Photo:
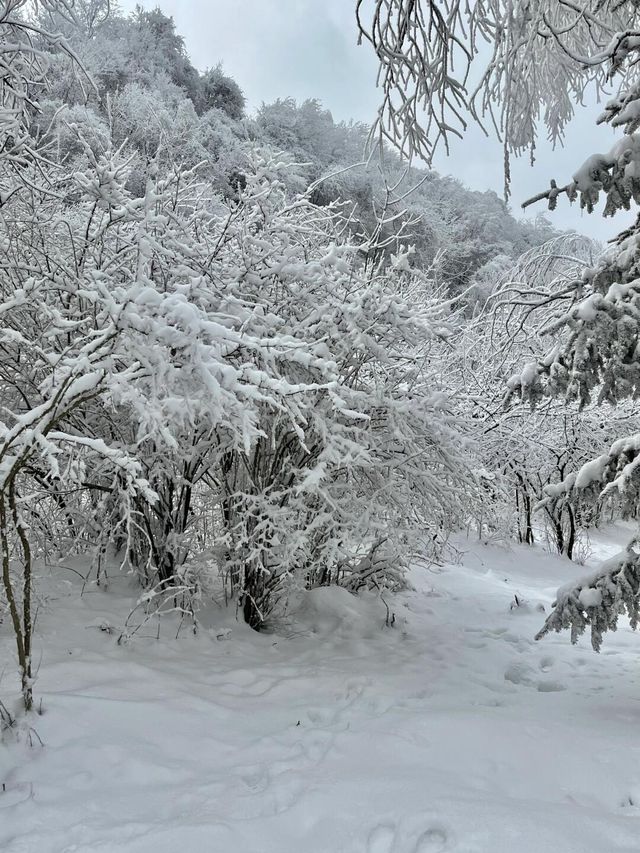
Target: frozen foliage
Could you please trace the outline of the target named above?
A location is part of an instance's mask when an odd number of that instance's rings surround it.
[[[245,99],[237,83],[231,78],[223,73],[222,69],[219,64],[216,68],[210,69],[203,75],[200,86],[202,91],[196,102],[197,111],[201,113],[214,109],[220,110],[231,118],[238,120],[242,118],[244,113]]]
[[[583,414],[594,401],[598,405],[615,405],[638,398],[639,376],[637,289],[639,236],[636,225],[620,236],[602,257],[572,274],[520,298],[530,312],[542,313],[541,335],[553,336],[554,343],[545,356],[529,362],[508,380],[508,392],[537,403],[547,395],[578,401]],[[563,193],[591,212],[601,193],[605,193],[605,216],[627,208],[640,198],[637,174],[640,163],[640,150],[636,136],[639,91],[635,71],[640,40],[636,30],[638,9],[635,3],[625,2],[614,4],[579,4],[581,19],[569,20],[563,35],[545,18],[550,33],[570,61],[600,74],[603,69],[621,84],[617,96],[607,103],[600,120],[624,129],[624,134],[606,155],[593,154],[575,173],[571,182],[560,188],[555,184],[531,201],[547,198],[552,210]],[[638,590],[636,575],[638,560],[633,541],[624,559],[607,565],[593,579],[579,582],[559,594],[555,608],[540,636],[552,629],[571,627],[573,639],[591,624],[593,647],[599,649],[603,631],[616,626],[618,615],[625,610],[636,625]],[[546,491],[540,506],[547,508],[558,501],[600,502],[614,496],[625,514],[637,517],[638,498],[637,463],[638,452],[637,427],[630,423],[631,432],[626,435],[621,421],[608,452],[586,462]],[[590,29],[587,43],[579,54],[576,39],[585,24]],[[599,44],[593,26],[610,35]],[[534,20],[526,25],[532,36],[540,35]]]
[[[12,164],[17,170],[39,159],[38,147],[30,135],[30,123],[37,97],[45,90],[48,83],[46,73],[48,68],[46,49],[57,49],[61,62],[76,58],[74,52],[69,44],[56,33],[34,23],[27,24],[25,17],[29,10],[29,3],[25,0],[9,0],[0,7],[0,60],[2,64],[2,76],[0,80],[0,160],[5,170]],[[71,4],[54,0],[45,0],[41,4],[43,13],[58,9],[63,17],[72,17]],[[4,203],[16,188],[19,181],[8,181],[5,173],[0,190],[0,202]]]
[[[536,402],[548,394],[579,402],[583,418],[597,404],[604,412],[610,406],[635,413],[635,405],[624,407],[624,401],[638,399],[637,313],[635,303],[637,233],[626,234],[594,264],[586,267],[580,276],[567,278],[562,288],[549,288],[547,295],[537,292],[530,299],[531,308],[542,305],[546,314],[541,333],[554,336],[557,342],[545,356],[532,363],[510,380],[510,391]],[[609,415],[605,421],[615,430],[609,439],[610,450],[595,459],[586,459],[552,489],[547,489],[541,505],[546,508],[555,502],[577,501],[593,505],[614,501],[624,515],[637,517],[638,499],[638,455],[637,424]],[[600,647],[602,631],[615,626],[619,613],[626,609],[635,625],[638,587],[634,579],[637,563],[636,552],[631,548],[623,562],[604,566],[596,585],[601,597],[585,596],[582,581],[558,597],[556,608],[543,631],[571,626],[573,639],[591,624],[594,649]]]
[[[551,631],[570,630],[573,643],[589,628],[592,646],[595,651],[600,651],[603,634],[609,630],[616,630],[620,615],[628,616],[631,627],[637,629],[640,613],[640,556],[631,543],[623,553],[607,561],[594,573],[559,589],[554,604],[554,609],[536,638],[540,639]]]
[[[136,313],[148,306],[155,316],[165,303],[170,313],[148,337],[153,344],[139,360],[153,365],[136,432],[155,437],[142,464],[160,502],[141,506],[144,534],[137,539],[138,562],[168,583],[197,546],[213,547],[234,595],[239,592],[246,619],[258,628],[292,579],[300,585],[352,580],[354,573],[384,584],[384,567],[401,563],[414,551],[423,531],[439,547],[463,502],[465,467],[457,446],[461,439],[458,425],[429,365],[443,345],[447,320],[435,301],[412,307],[402,299],[379,265],[366,268],[359,259],[359,250],[342,239],[346,224],[338,210],[316,208],[304,197],[289,201],[277,176],[278,165],[256,159],[240,199],[224,214],[212,217],[204,210],[196,212],[191,229],[182,221],[180,242],[172,243],[170,222],[153,214],[154,239],[146,263],[164,290],[161,298],[151,279],[136,301]],[[157,347],[168,319],[172,325],[171,353]],[[422,284],[419,274],[408,272],[405,288]],[[220,361],[215,381],[199,373]],[[364,561],[375,555],[375,572]]]
[[[313,204],[307,192],[295,195],[283,180],[292,163],[246,147],[242,177],[226,195],[217,195],[205,166],[186,167],[172,150],[198,117],[172,81],[150,89],[133,81],[111,94],[109,126],[77,105],[54,134],[25,123],[27,138],[55,150],[55,156],[24,155],[18,188],[1,206],[6,228],[0,272],[0,327],[3,419],[0,428],[0,514],[3,584],[14,630],[26,708],[32,704],[32,560],[88,551],[98,583],[104,583],[106,558],[114,551],[145,588],[121,636],[132,635],[139,612],[176,610],[195,619],[196,606],[220,583],[251,627],[261,628],[276,608],[281,615],[291,590],[331,584],[382,591],[402,585],[404,567],[415,553],[437,556],[475,494],[466,454],[466,424],[440,379],[453,321],[450,305],[439,300],[429,276],[409,266],[409,252],[381,234],[385,219],[368,243],[352,239],[355,230],[343,207]],[[182,56],[165,18],[140,18],[172,56]],[[3,181],[14,174],[14,157],[0,160]],[[382,247],[393,244],[397,251],[390,266]]]
[[[639,376],[637,293],[638,235],[634,228],[621,236],[595,264],[588,266],[561,291],[551,295],[548,304],[553,308],[542,329],[561,341],[525,375],[521,375],[515,386],[523,395],[535,398],[546,392],[578,401],[584,409],[593,399],[599,404],[618,404],[626,399],[637,400]],[[572,626],[572,630],[582,631],[586,620],[593,626],[594,647],[599,647],[602,630],[615,625],[618,613],[623,606],[633,615],[637,587],[633,581],[636,562],[635,552],[631,551],[624,564],[605,567],[602,575],[603,593],[601,602],[586,610],[580,597],[581,584],[570,593],[558,599],[556,610],[547,625],[556,628]],[[584,466],[564,483],[564,494],[583,493],[594,499],[616,493],[626,513],[636,515],[638,503],[637,459],[639,446],[634,432],[613,442],[609,451]],[[594,202],[601,190],[607,194],[607,212],[627,206],[636,189],[633,168],[627,174],[625,164],[632,165],[635,159],[633,137],[624,137],[615,150],[628,152],[620,160],[600,161],[603,170],[589,185],[583,171],[577,176],[584,181],[579,190]]]
[[[352,203],[358,231],[367,236],[373,234],[386,203],[400,222],[405,220],[415,249],[414,264],[426,268],[433,265],[440,281],[452,292],[464,291],[480,268],[500,253],[510,258],[511,266],[522,252],[549,239],[555,232],[542,216],[533,223],[515,220],[504,202],[493,192],[472,192],[462,186],[455,178],[413,167],[408,168],[391,152],[385,152],[383,172],[377,158],[361,164],[368,131],[363,125],[334,124],[330,113],[315,100],[297,104],[290,98],[261,106],[256,119],[258,137],[277,149],[292,152],[301,165],[288,180],[295,186],[294,181],[314,182],[313,200],[320,205],[339,199]]]
[[[149,485],[136,499],[140,516],[129,533],[129,556],[148,581],[171,583],[198,540],[211,547],[199,524],[208,516],[213,540],[234,588],[257,607],[251,623],[263,622],[272,592],[296,572],[304,583],[325,582],[366,570],[361,558],[370,551],[394,562],[412,553],[411,531],[424,531],[441,543],[462,502],[465,474],[458,449],[460,433],[436,378],[428,382],[429,366],[446,336],[446,317],[435,301],[409,307],[378,266],[363,267],[357,247],[344,242],[345,223],[337,210],[317,208],[303,197],[289,201],[277,177],[278,166],[256,158],[241,199],[224,212],[212,213],[206,193],[184,173],[162,178],[151,164],[144,198],[131,197],[126,191],[127,161],[95,159],[91,169],[72,178],[85,201],[75,208],[70,231],[60,230],[59,257],[79,257],[75,240],[83,236],[82,266],[71,267],[64,286],[71,298],[67,311],[54,275],[37,268],[44,283],[31,284],[36,263],[16,282],[21,266],[16,264],[2,310],[5,345],[16,350],[15,385],[35,385],[27,414],[16,414],[5,439],[14,459],[16,442],[43,457],[42,480],[62,475],[59,451],[31,428],[34,419],[46,437],[54,423],[56,441],[113,459],[105,442],[116,434],[122,451]],[[17,358],[31,332],[57,349],[60,334],[68,340],[61,356],[43,353],[44,371]],[[56,430],[71,409],[79,435]],[[410,290],[422,283],[418,273],[407,272],[404,287]],[[78,468],[74,457],[65,464],[76,466],[81,487],[88,461]],[[85,402],[100,401],[95,413],[84,412]],[[15,246],[16,257],[29,258],[28,248]],[[96,489],[110,491],[108,479],[100,478]]]
[[[390,188],[395,225],[386,229],[387,238],[402,223],[410,227],[415,264],[426,268],[438,261],[438,278],[453,291],[466,289],[475,271],[500,253],[515,260],[521,252],[546,240],[553,232],[547,222],[527,223],[516,220],[495,193],[473,193],[463,188],[455,179],[413,168],[407,172],[396,156],[386,152],[384,173],[376,159],[362,163],[369,129],[361,124],[335,122],[329,110],[312,98],[297,104],[291,97],[262,105],[255,116],[244,115],[242,94],[235,82],[218,66],[200,75],[191,66],[171,20],[156,10],[124,17],[112,8],[106,19],[102,13],[91,16],[83,7],[78,9],[79,27],[56,19],[93,78],[95,89],[66,61],[48,52],[49,89],[33,122],[32,134],[48,135],[56,157],[68,162],[83,155],[75,133],[78,128],[97,154],[124,144],[139,154],[128,177],[129,188],[140,195],[144,192],[144,171],[147,158],[155,157],[160,165],[190,169],[202,162],[201,176],[210,179],[219,193],[232,198],[245,179],[248,152],[252,145],[270,149],[275,157],[285,151],[295,162],[283,177],[292,196],[314,184],[311,200],[322,206],[341,199],[354,207],[351,229],[362,240],[372,239]]]
[[[610,514],[626,511],[620,496],[611,493],[594,499],[580,491],[565,489],[565,481],[592,459],[594,447],[608,445],[623,431],[637,429],[639,424],[631,405],[599,407],[595,402],[578,411],[567,408],[563,401],[541,397],[537,361],[530,361],[532,355],[545,347],[539,333],[540,299],[546,293],[554,294],[570,283],[597,249],[589,240],[575,236],[562,237],[526,254],[494,283],[482,309],[466,325],[459,346],[459,381],[473,412],[477,450],[480,456],[484,497],[475,515],[481,539],[510,536],[530,544],[543,535],[554,550],[575,559],[583,559],[584,531]],[[524,388],[534,406],[509,406],[510,397]]]
[[[380,61],[383,97],[377,127],[380,137],[396,143],[404,155],[419,154],[429,159],[438,140],[465,127],[467,114],[482,122],[488,116],[504,142],[507,186],[509,153],[534,148],[540,112],[552,138],[558,139],[586,85],[616,82],[619,88],[598,119],[625,131],[608,153],[591,155],[564,187],[552,180],[550,188],[527,203],[547,198],[552,211],[563,193],[591,213],[603,192],[606,216],[640,201],[640,145],[636,136],[640,118],[637,66],[640,43],[640,9],[634,0],[490,0],[474,3],[402,3],[396,0],[359,1],[356,5],[361,34],[372,43]],[[527,314],[540,309],[545,318],[541,333],[555,336],[552,348],[542,358],[529,359],[507,380],[508,397],[517,394],[535,404],[548,395],[579,401],[583,414],[593,398],[599,404],[613,404],[638,397],[638,341],[637,292],[638,225],[622,235],[603,258],[561,283],[557,281],[517,300]],[[615,625],[619,611],[626,608],[634,624],[638,591],[634,576],[637,558],[631,555],[620,564],[603,568],[597,595],[584,592],[584,583],[561,595],[546,627],[572,627],[575,636],[588,620],[594,628],[594,647],[599,647],[602,630]],[[548,487],[541,505],[547,509],[559,500],[599,500],[617,489],[628,512],[637,513],[636,442],[634,435],[616,440],[608,453]],[[478,79],[471,66],[482,56],[478,46],[482,38],[490,43],[494,55],[473,90],[466,81]]]
[[[534,148],[540,116],[552,140],[558,140],[591,81],[602,91],[606,81],[609,64],[626,79],[634,80],[633,64],[626,61],[636,46],[640,13],[635,0],[462,0],[403,2],[399,0],[357,0],[356,7],[360,37],[370,43],[380,62],[379,80],[383,98],[376,127],[380,137],[397,145],[403,154],[423,156],[428,162],[440,140],[446,145],[449,134],[462,135],[470,118],[498,132],[504,142],[506,155]],[[609,104],[609,115],[621,122],[634,122],[635,113],[624,96]]]

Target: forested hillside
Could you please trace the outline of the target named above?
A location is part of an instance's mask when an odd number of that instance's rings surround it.
[[[360,240],[370,239],[387,202],[407,225],[406,237],[415,248],[415,265],[425,269],[435,264],[439,280],[456,293],[496,272],[496,263],[502,272],[525,251],[554,236],[554,230],[541,215],[533,222],[515,219],[495,192],[478,193],[467,190],[453,178],[405,166],[390,150],[385,155],[383,172],[376,156],[365,165],[368,128],[360,124],[333,122],[329,106],[312,99],[299,104],[289,98],[262,105],[256,115],[247,114],[241,87],[217,65],[203,71],[194,68],[172,20],[159,9],[124,16],[113,7],[106,17],[97,3],[80,6],[81,27],[56,20],[56,28],[64,31],[94,86],[63,56],[54,54],[47,93],[41,99],[37,122],[38,132],[46,132],[55,115],[56,156],[67,163],[82,155],[78,132],[95,153],[118,146],[134,156],[126,186],[133,194],[143,194],[146,163],[150,157],[171,168],[189,169],[201,164],[199,171],[223,197],[233,198],[246,171],[248,153],[258,147],[275,157],[284,156],[296,165],[282,175],[291,194],[318,182],[310,197],[316,205],[342,200],[355,208],[353,227]],[[397,232],[400,222],[396,220],[383,236]]]

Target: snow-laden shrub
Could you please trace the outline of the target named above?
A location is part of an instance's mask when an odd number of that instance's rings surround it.
[[[147,286],[186,297],[181,319],[192,331],[191,339],[181,345],[174,379],[167,364],[153,382],[181,403],[169,412],[156,392],[145,396],[144,431],[156,437],[139,445],[138,455],[159,502],[140,504],[143,536],[137,537],[141,554],[167,584],[190,554],[202,544],[202,525],[207,518],[207,544],[214,544],[248,622],[258,628],[289,586],[336,582],[364,573],[363,564],[374,551],[388,555],[369,577],[394,586],[408,557],[425,541],[433,554],[462,517],[462,506],[473,491],[473,481],[466,469],[462,429],[437,376],[448,333],[446,311],[435,298],[426,297],[427,283],[421,280],[422,303],[408,303],[398,292],[412,292],[420,275],[399,262],[391,272],[363,266],[361,248],[344,240],[348,225],[338,207],[317,208],[304,196],[290,200],[278,175],[282,166],[257,158],[238,201],[228,202],[226,214],[210,215],[196,206],[187,249],[184,235],[167,256],[163,247],[174,244],[168,234],[156,238],[147,262],[154,277]],[[245,421],[235,429],[220,400],[198,386],[193,367],[201,320],[190,314],[195,305],[226,330],[224,388],[235,394]],[[207,256],[207,266],[193,261]],[[166,219],[156,216],[162,231]]]
[[[256,155],[235,201],[215,198],[195,174],[149,164],[142,198],[127,189],[132,158],[120,152],[97,155],[86,145],[84,169],[58,181],[65,197],[44,195],[34,220],[33,198],[16,198],[12,214],[31,221],[31,228],[13,230],[4,251],[17,262],[1,275],[5,430],[0,452],[17,462],[0,483],[13,503],[22,505],[15,532],[27,531],[38,553],[60,530],[70,551],[94,546],[96,573],[101,573],[108,549],[120,549],[122,563],[133,567],[149,594],[144,607],[179,598],[185,613],[194,610],[203,591],[202,575],[189,569],[201,553],[215,549],[216,563],[249,625],[261,627],[275,604],[284,602],[290,587],[326,584],[397,586],[407,561],[417,550],[438,553],[452,528],[461,523],[475,485],[465,462],[465,429],[439,378],[448,349],[450,310],[429,294],[429,282],[399,255],[389,270],[365,260],[366,254],[344,237],[350,231],[340,207],[316,208],[305,195],[290,199],[280,176],[287,166]]]

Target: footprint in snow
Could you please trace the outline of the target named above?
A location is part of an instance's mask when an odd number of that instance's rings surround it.
[[[382,824],[375,827],[369,835],[367,843],[367,853],[392,853],[395,839],[395,831],[393,825],[389,824]]]
[[[471,639],[473,640],[467,639],[465,644],[468,648],[477,649],[483,649],[487,647],[487,643],[483,640]]]
[[[267,769],[263,767],[258,767],[254,768],[248,768],[238,776],[245,786],[254,794],[261,794],[269,788],[271,781],[271,777]]]
[[[552,680],[538,680],[534,678],[535,671],[531,666],[523,662],[515,662],[508,666],[504,674],[504,680],[515,685],[520,685],[528,687],[535,687],[537,691],[542,693],[551,692],[560,692],[566,690],[566,685],[558,681]],[[542,671],[546,673],[547,669],[541,665]]]
[[[20,804],[34,798],[33,782],[14,782],[16,783],[3,782],[0,786],[0,809],[12,807]]]
[[[436,827],[432,827],[423,832],[418,839],[413,853],[444,853],[447,848],[447,842],[448,838],[447,834],[443,829]]]
[[[555,662],[553,657],[544,657],[540,660],[539,667],[542,672],[546,672],[550,670],[553,666]]]
[[[307,716],[310,722],[318,726],[328,726],[335,722],[336,712],[319,709],[317,710],[311,710],[307,712]]]
[[[504,674],[504,679],[509,682],[518,685],[522,684],[527,685],[531,683],[531,678],[533,671],[532,667],[523,662],[515,662],[508,666]]]
[[[550,681],[542,681],[538,682],[537,687],[538,692],[561,692],[566,690],[566,686],[560,682],[554,681],[548,680]]]

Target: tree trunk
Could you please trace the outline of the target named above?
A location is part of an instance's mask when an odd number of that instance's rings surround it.
[[[2,576],[13,628],[21,679],[21,687],[23,702],[26,711],[30,711],[33,706],[32,671],[31,660],[32,632],[31,602],[32,594],[32,565],[30,548],[25,529],[22,523],[16,503],[14,482],[10,481],[6,491],[0,495],[0,545],[2,552]],[[20,542],[23,555],[22,602],[17,600],[10,570],[10,548],[7,506],[7,496],[13,525]]]

